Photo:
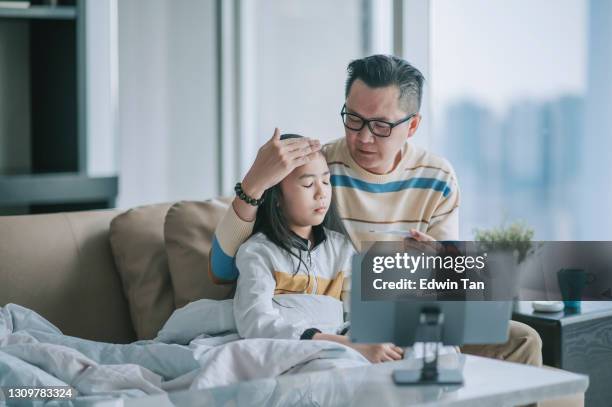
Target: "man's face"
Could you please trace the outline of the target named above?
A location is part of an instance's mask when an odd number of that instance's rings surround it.
[[[401,150],[407,138],[412,136],[418,127],[420,120],[420,115],[416,115],[414,118],[393,128],[390,136],[383,138],[375,136],[366,125],[359,132],[345,128],[346,139],[351,156],[359,166],[374,174],[384,174],[393,170],[401,157]],[[389,122],[396,122],[414,112],[407,112],[400,108],[399,101],[399,88],[395,86],[376,88],[368,87],[362,80],[358,79],[353,82],[346,100],[346,111],[360,116],[366,119],[377,119]]]

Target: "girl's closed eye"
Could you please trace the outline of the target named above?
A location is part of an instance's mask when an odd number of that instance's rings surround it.
[[[313,183],[311,183],[307,185],[303,185],[303,187],[308,188],[312,187],[314,185],[314,181]]]

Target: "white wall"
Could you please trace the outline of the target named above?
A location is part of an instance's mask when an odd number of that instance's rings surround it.
[[[178,1],[156,0],[120,0],[118,10],[119,30],[119,194],[117,206],[126,207],[151,203],[184,199],[205,199],[217,194],[217,165],[215,52],[215,13],[214,0],[184,0]]]
[[[117,0],[85,0],[85,37],[86,41],[85,52],[86,121],[87,149],[87,175],[92,176],[100,176],[113,175],[117,173],[117,151],[118,99],[117,78],[118,74],[117,57]]]
[[[243,174],[254,159],[258,147],[271,137],[275,127],[279,127],[283,133],[296,133],[319,139],[324,142],[345,136],[339,113],[344,101],[344,89],[346,78],[346,68],[350,60],[363,56],[362,41],[362,0],[329,1],[323,0],[304,1],[300,0],[268,0],[258,2],[251,15],[251,28],[256,39],[254,52],[248,66],[254,80],[251,92],[253,106],[251,127],[242,135],[256,141],[255,149],[243,149]]]

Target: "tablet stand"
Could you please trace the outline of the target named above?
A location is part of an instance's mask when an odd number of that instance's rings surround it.
[[[421,369],[398,369],[393,372],[393,379],[396,384],[403,385],[463,385],[463,377],[460,369],[442,369],[438,368],[439,345],[442,340],[442,333],[444,316],[437,307],[427,307],[422,310],[417,331],[417,337],[424,341],[424,352],[423,365]],[[436,346],[433,357],[429,361],[426,352],[426,348],[429,343],[433,343]]]

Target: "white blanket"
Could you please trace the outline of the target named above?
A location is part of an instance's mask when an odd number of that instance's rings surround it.
[[[12,303],[0,308],[0,386],[71,386],[79,393],[78,402],[99,401],[101,397],[133,397],[187,389],[202,389],[255,379],[275,377],[279,375],[333,368],[359,366],[369,363],[362,355],[348,347],[328,341],[306,341],[267,339],[240,339],[232,330],[232,321],[221,318],[205,319],[206,315],[230,315],[226,309],[232,303],[203,300],[177,311],[154,341],[141,341],[126,345],[96,342],[63,335],[58,329],[35,312]]]

